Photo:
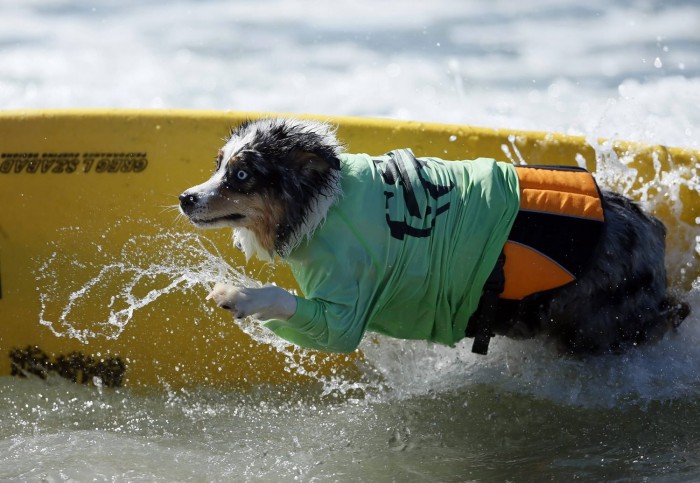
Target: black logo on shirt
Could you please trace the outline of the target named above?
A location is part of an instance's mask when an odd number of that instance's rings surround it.
[[[397,193],[392,191],[385,191],[386,203],[386,219],[392,237],[401,240],[406,236],[421,238],[429,237],[435,225],[436,218],[449,209],[450,205],[449,201],[433,209],[432,205],[439,203],[439,199],[454,189],[454,185],[448,179],[444,186],[432,183],[428,178],[424,170],[430,163],[441,163],[437,160],[417,159],[410,151],[393,151],[382,157],[372,159],[380,173],[385,184],[395,187],[400,186],[402,191],[406,211],[411,218],[418,220],[412,224],[407,219],[397,220],[391,218],[391,204],[398,202]],[[410,170],[414,170],[423,190],[411,184]]]

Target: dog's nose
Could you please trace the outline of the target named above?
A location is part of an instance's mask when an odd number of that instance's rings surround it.
[[[197,202],[200,197],[196,194],[184,192],[179,196],[180,205],[183,210],[189,208],[193,207]]]

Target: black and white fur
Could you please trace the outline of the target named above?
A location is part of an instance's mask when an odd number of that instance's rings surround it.
[[[339,155],[343,149],[330,126],[322,123],[289,119],[262,119],[245,122],[233,130],[218,155],[216,171],[208,181],[187,190],[179,196],[181,210],[197,228],[233,227],[235,243],[249,258],[254,255],[263,260],[270,260],[276,255],[284,258],[306,237],[310,237],[325,217],[330,206],[341,196]],[[643,212],[637,204],[616,192],[603,191],[606,223],[598,251],[589,269],[574,282],[563,287],[531,296],[510,305],[504,313],[506,317],[492,321],[491,327],[496,334],[517,338],[526,338],[543,335],[556,342],[563,351],[571,353],[591,353],[614,352],[659,338],[670,329],[678,326],[689,313],[689,306],[668,293],[664,261],[665,247],[665,228],[659,220]],[[274,318],[285,320],[295,314],[296,298],[279,287],[243,288],[217,284],[209,295],[219,306],[232,310],[237,318],[252,315],[264,320]]]
[[[606,220],[602,237],[590,267],[579,279],[560,288],[527,297],[511,308],[510,319],[495,322],[492,327],[497,334],[517,338],[528,338],[543,333],[553,338],[564,351],[571,353],[588,353],[617,352],[639,344],[659,339],[670,329],[677,327],[690,314],[689,306],[668,292],[664,259],[666,230],[661,221],[643,211],[638,205],[622,195],[611,191],[602,191]]]

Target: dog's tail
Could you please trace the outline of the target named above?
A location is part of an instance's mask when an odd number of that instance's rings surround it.
[[[665,334],[678,328],[691,312],[690,305],[672,293],[667,292],[657,311],[657,316],[650,319],[651,325],[646,327],[646,330],[637,332],[631,339],[636,344],[640,343],[660,340]]]
[[[661,305],[661,315],[667,322],[668,329],[675,329],[688,317],[691,312],[691,309],[689,304],[675,296],[671,294],[667,294]]]

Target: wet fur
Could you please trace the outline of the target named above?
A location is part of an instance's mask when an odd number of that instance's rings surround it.
[[[590,268],[576,281],[563,287],[531,296],[506,308],[511,314],[492,328],[498,334],[516,338],[527,338],[544,334],[557,343],[560,350],[573,354],[619,352],[633,346],[659,339],[670,329],[677,327],[690,312],[689,306],[668,292],[664,259],[665,249],[665,227],[658,219],[642,211],[638,205],[620,194],[604,190],[603,194],[606,221],[603,235]]]
[[[339,179],[341,146],[336,140],[333,129],[324,123],[294,122],[281,119],[265,119],[257,121],[246,121],[233,130],[217,157],[216,170],[211,179],[184,192],[180,197],[180,205],[183,212],[199,228],[234,227],[234,239],[237,246],[243,250],[248,258],[257,255],[260,259],[271,260],[275,254],[285,256],[322,221],[329,206],[339,195]],[[229,217],[217,223],[207,219],[213,212]],[[244,181],[237,178],[239,171],[245,171],[248,176]],[[219,208],[220,204],[229,207],[227,211]],[[230,219],[235,215],[243,215],[238,219]]]
[[[504,302],[499,320],[494,320],[491,327],[495,333],[515,338],[527,338],[544,335],[569,354],[617,352],[632,346],[658,339],[671,328],[677,327],[689,313],[689,306],[677,299],[668,291],[664,261],[665,247],[665,228],[659,220],[643,212],[637,204],[615,192],[603,192],[606,222],[603,235],[592,264],[585,274],[572,283],[560,288],[530,296],[521,301]],[[284,257],[322,222],[330,205],[341,195],[339,178],[341,146],[329,126],[321,123],[283,119],[264,119],[257,121],[249,121],[234,129],[217,159],[217,170],[209,181],[185,191],[180,197],[182,211],[200,228],[228,226],[234,228],[235,243],[250,257],[254,254],[263,259],[271,259],[275,254]],[[242,169],[249,175],[243,182],[235,177]],[[223,217],[219,220],[205,219],[213,214]]]

